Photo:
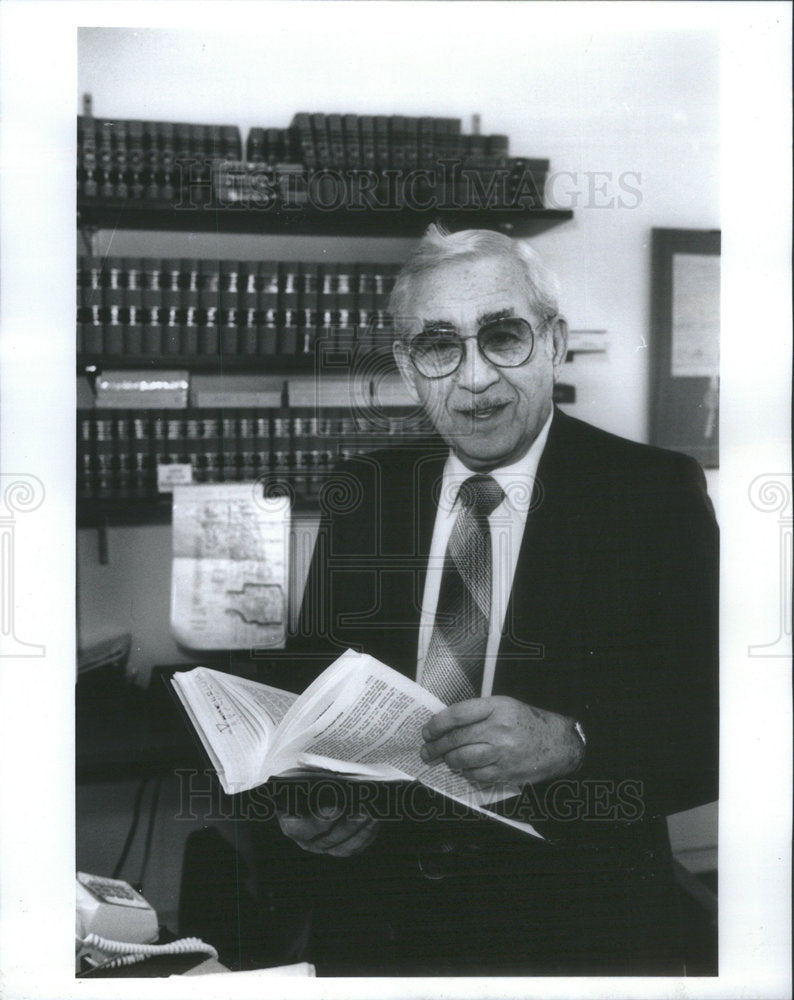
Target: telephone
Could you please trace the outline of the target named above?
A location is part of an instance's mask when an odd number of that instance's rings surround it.
[[[185,938],[162,945],[153,944],[159,933],[156,913],[142,895],[122,880],[77,872],[76,949],[76,969],[78,973],[101,966],[105,968],[115,965],[135,963],[156,955],[169,955],[190,952],[202,952],[217,960],[218,955],[215,949],[196,938]]]

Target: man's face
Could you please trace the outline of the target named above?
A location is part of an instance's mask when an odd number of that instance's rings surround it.
[[[545,329],[531,307],[519,264],[491,257],[443,264],[416,283],[412,309],[411,339],[423,330],[453,327],[464,341],[465,354],[455,373],[431,380],[416,370],[403,343],[395,344],[395,358],[413,397],[423,405],[435,427],[467,467],[475,471],[484,471],[519,460],[529,449],[550,413],[555,376],[566,355],[566,330],[562,320]],[[528,361],[516,368],[497,367],[480,354],[475,334],[488,319],[511,315],[528,321],[535,332],[534,350]]]

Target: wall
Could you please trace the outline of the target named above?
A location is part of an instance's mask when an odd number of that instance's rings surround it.
[[[243,34],[93,28],[80,30],[78,92],[93,94],[95,115],[239,124],[244,136],[250,126],[287,126],[296,110],[460,116],[467,132],[471,113],[481,113],[484,133],[508,133],[513,154],[551,158],[554,176],[546,197],[556,207],[576,209],[574,219],[532,241],[561,280],[563,310],[573,328],[603,328],[609,332],[609,357],[576,360],[571,379],[578,387],[574,414],[636,440],[647,440],[649,405],[650,232],[652,227],[719,228],[717,34],[679,30],[635,32],[605,24],[603,33],[536,31],[533,5],[509,5],[509,22],[501,5],[487,5],[497,15],[485,20],[477,4],[416,5],[410,18],[396,5],[353,5],[345,22],[332,4],[313,6],[311,21],[284,7]],[[173,643],[167,627],[170,531],[166,526],[141,529],[115,528],[108,531],[109,565],[98,565],[95,531],[78,531],[79,634],[84,644],[112,630],[134,633],[130,668],[143,679],[151,663],[186,661],[193,656]],[[399,260],[407,245],[400,240],[352,242],[205,238],[182,241],[170,235],[106,233],[102,245],[108,252],[189,255],[311,257],[322,255]],[[698,845],[715,842],[714,811],[690,825]],[[710,490],[718,502],[717,473],[709,473]],[[686,842],[687,824],[673,831]]]

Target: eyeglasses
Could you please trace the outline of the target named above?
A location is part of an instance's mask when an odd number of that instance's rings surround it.
[[[518,317],[507,317],[488,322],[479,329],[476,336],[479,351],[483,358],[497,367],[508,368],[518,367],[529,360],[534,346],[534,332],[528,321]],[[465,353],[465,339],[442,327],[422,331],[409,344],[409,355],[414,366],[427,379],[437,379],[451,375],[459,368]]]

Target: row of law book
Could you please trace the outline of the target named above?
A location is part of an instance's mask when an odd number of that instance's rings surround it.
[[[420,207],[433,192],[436,202],[453,199],[455,208],[487,199],[486,208],[504,204],[527,208],[540,208],[549,160],[510,157],[507,135],[462,134],[460,119],[395,115],[296,113],[289,128],[251,128],[244,146],[237,126],[77,117],[77,180],[80,197],[130,199],[140,202],[179,204],[184,207],[206,205],[208,195],[217,197],[208,203],[226,205],[242,202],[261,208],[282,202],[293,207],[308,204],[327,210],[331,206],[372,207],[373,187],[380,196],[390,183],[398,192],[388,200],[398,206]],[[358,173],[366,177],[365,188],[350,179]],[[339,192],[338,182],[343,176],[349,183]],[[329,174],[334,175],[337,183],[329,189]]]
[[[454,159],[482,166],[504,166],[509,152],[509,138],[505,135],[463,135],[460,119],[428,116],[333,114],[300,112],[295,114],[286,136],[281,138],[270,129],[250,129],[245,152],[249,162],[279,163],[278,154],[284,149],[308,169],[360,169],[376,171],[433,168],[441,159]]]
[[[278,164],[221,160],[213,163],[213,179],[210,199],[200,202],[205,206],[295,210],[307,207],[325,212],[343,209],[354,211],[408,209],[423,213],[453,209],[540,209],[544,207],[545,190],[549,160],[507,157],[488,161],[454,158],[441,159],[426,167],[409,166],[371,169],[342,167],[305,167],[300,164]],[[199,203],[192,187],[186,207],[197,207]]]
[[[176,122],[111,119],[77,116],[77,177],[78,191],[82,196],[171,202],[177,196],[182,179],[179,164],[190,163],[190,183],[211,183],[211,162],[221,159],[239,160],[242,156],[242,140],[239,128],[233,125],[211,125]]]
[[[387,304],[399,268],[398,264],[252,261],[81,256],[77,262],[77,350],[79,355],[134,358],[263,357],[315,356],[318,342],[330,349],[355,347],[359,352],[369,352],[392,343]]]
[[[267,481],[298,497],[316,497],[338,460],[365,452],[423,438],[430,432],[426,419],[415,409],[399,408],[357,411],[342,406],[323,409],[294,407],[266,409],[247,408],[131,409],[85,409],[77,412],[77,498],[82,501],[105,500],[156,499],[161,491],[163,466],[183,466],[189,468],[188,481],[196,483]]]

